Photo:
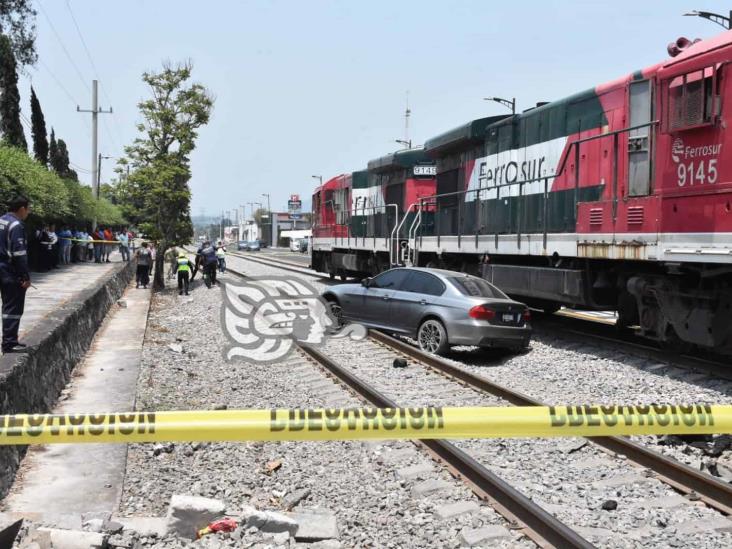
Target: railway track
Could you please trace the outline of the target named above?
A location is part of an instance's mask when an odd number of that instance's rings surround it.
[[[540,329],[547,329],[562,337],[571,336],[573,339],[606,347],[609,345],[615,348],[622,345],[622,350],[627,353],[642,358],[666,362],[673,366],[696,373],[706,373],[722,379],[732,380],[732,358],[716,358],[683,354],[660,348],[640,339],[632,334],[619,331],[615,326],[602,321],[585,316],[578,317],[573,315],[547,314],[536,312],[534,316],[534,326]]]
[[[692,500],[700,499],[710,507],[726,515],[732,513],[732,488],[727,484],[623,437],[593,437],[588,440],[608,452],[622,457],[639,466],[650,470],[658,480],[680,492],[690,496]],[[526,497],[517,491],[502,493],[506,488],[490,476],[485,476],[486,469],[481,470],[474,467],[479,463],[467,453],[457,448],[432,448],[423,440],[429,453],[444,464],[453,474],[466,481],[476,494],[498,506],[509,500],[512,507],[499,510],[508,518],[525,524],[527,529],[532,531],[531,538],[541,544],[546,542],[544,530],[547,526],[542,524],[542,516],[532,508],[525,507]],[[376,331],[371,331],[370,340],[386,348],[396,357],[407,357],[443,377],[482,393],[520,406],[544,405],[539,401],[477,375],[470,373],[439,357],[427,354],[407,343]],[[369,392],[368,384],[311,347],[303,350],[314,358],[319,355],[318,363],[335,377],[373,404],[379,406],[394,406],[401,403],[371,387],[375,393]],[[553,535],[561,535],[561,527],[549,527]],[[560,546],[574,546],[563,540]]]
[[[442,440],[421,440],[412,442],[426,450],[433,459],[445,465],[454,476],[464,481],[478,497],[489,502],[493,508],[513,524],[518,524],[525,535],[541,547],[574,548],[589,548],[594,547],[590,542],[539,506],[452,443]],[[372,405],[382,408],[398,408],[398,403],[321,352],[310,346],[300,344],[299,348],[322,369],[329,375],[336,379],[359,397]],[[228,267],[227,271],[246,279],[246,275]]]

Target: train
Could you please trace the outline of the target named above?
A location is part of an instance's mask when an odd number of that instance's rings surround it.
[[[703,41],[678,40],[668,46],[668,59],[570,96],[510,115],[478,118],[427,140],[422,147],[398,151],[368,162],[365,169],[333,177],[315,189],[312,202],[312,267],[333,277],[367,277],[398,265],[437,267],[479,275],[534,308],[553,313],[561,307],[617,311],[617,324],[679,351],[702,349],[724,354],[732,354],[732,153],[732,136],[726,133],[732,114],[732,42],[732,30]]]

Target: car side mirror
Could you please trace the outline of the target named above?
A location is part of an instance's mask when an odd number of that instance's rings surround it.
[[[368,277],[361,280],[361,282],[362,286],[367,288],[370,286],[372,279],[371,277]]]

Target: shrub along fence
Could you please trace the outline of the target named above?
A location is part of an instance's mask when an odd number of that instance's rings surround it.
[[[58,229],[63,226],[89,231],[95,218],[99,224],[106,226],[121,226],[126,223],[119,208],[104,198],[95,201],[91,188],[73,180],[63,179],[29,156],[23,151],[12,146],[0,145],[0,215],[7,210],[7,202],[14,194],[22,194],[28,197],[32,204],[31,214],[26,222],[26,231],[30,246],[32,265],[36,259],[34,251],[37,247],[36,232],[47,225],[54,225]]]

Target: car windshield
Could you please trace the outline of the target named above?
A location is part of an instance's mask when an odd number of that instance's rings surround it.
[[[496,287],[484,280],[476,277],[468,276],[462,277],[448,277],[449,282],[465,296],[505,299],[509,297]]]

